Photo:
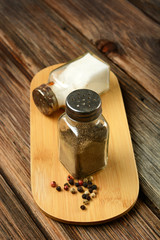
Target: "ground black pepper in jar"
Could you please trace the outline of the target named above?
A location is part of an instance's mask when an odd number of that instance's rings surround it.
[[[76,90],[69,94],[66,100],[66,110],[64,114],[60,117],[58,122],[59,140],[59,158],[61,162],[74,178],[80,178],[85,177],[103,168],[107,165],[108,155],[109,126],[102,114],[101,100],[98,94],[92,90],[84,89]]]

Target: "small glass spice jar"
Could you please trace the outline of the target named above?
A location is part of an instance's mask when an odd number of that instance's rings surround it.
[[[66,104],[65,113],[61,115],[58,122],[59,142],[59,157],[60,161],[70,173],[73,177],[79,179],[87,176],[103,168],[107,165],[108,155],[109,128],[109,126],[102,114],[101,100],[99,95],[95,92],[91,90],[87,89],[80,89],[74,91],[70,93],[66,99]]]
[[[91,53],[88,52],[80,57],[69,62],[53,70],[49,75],[48,82],[47,84],[43,84],[33,90],[32,94],[33,98],[35,104],[42,113],[46,115],[50,115],[56,111],[60,108],[64,108],[67,95],[73,91],[77,89],[83,88],[90,89],[97,92],[99,95],[105,92],[109,89],[110,69],[109,65],[101,60]],[[76,78],[74,77],[76,73]]]

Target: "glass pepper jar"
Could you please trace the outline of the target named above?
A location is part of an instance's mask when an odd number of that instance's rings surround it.
[[[59,142],[59,159],[60,161],[70,173],[73,177],[79,179],[87,176],[103,168],[107,165],[108,155],[109,126],[102,114],[101,100],[99,95],[95,92],[91,90],[85,89],[80,89],[72,92],[67,96],[66,100],[66,104],[65,113],[61,115],[58,122]]]

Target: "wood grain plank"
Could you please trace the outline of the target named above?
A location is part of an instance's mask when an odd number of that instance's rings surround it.
[[[0,98],[0,119],[1,123],[0,148],[0,164],[2,168],[2,172],[9,185],[13,190],[27,211],[32,217],[32,218],[37,224],[47,239],[74,239],[86,239],[117,239],[117,237],[123,239],[147,239],[156,239],[159,235],[159,220],[145,204],[144,204],[140,198],[133,210],[125,216],[120,219],[108,224],[103,224],[102,226],[86,227],[70,226],[72,225],[63,224],[53,221],[45,216],[39,209],[32,199],[30,188],[30,169],[29,164],[30,160],[29,151],[29,96],[28,98],[29,90],[29,82],[27,78],[5,54],[1,53],[1,59],[3,59],[1,71],[2,74],[0,84],[1,93]]]
[[[0,204],[1,208],[0,209],[0,217],[1,215],[0,222],[0,239],[45,239],[44,235],[41,232],[37,226],[27,212],[22,206],[16,196],[12,191],[5,181],[1,175],[0,177],[0,195],[1,193]]]
[[[29,140],[30,136],[29,131],[29,91],[30,83],[26,77],[20,71],[4,54],[2,58],[6,64],[2,64],[1,73],[3,69],[3,77],[0,81],[1,89],[0,99],[2,100],[0,110],[0,129],[1,133],[0,138],[0,161],[1,171],[17,196],[27,211],[32,217],[39,227],[47,239],[69,239],[65,231],[59,223],[53,222],[47,219],[42,212],[40,212],[38,207],[33,200],[30,188],[30,154],[29,156],[30,149]]]
[[[106,1],[102,0],[98,1],[95,0],[91,1],[71,1],[73,0],[65,1],[62,0],[58,1],[52,0],[54,1],[45,0],[50,6],[73,26],[90,41],[95,44],[97,40],[100,40],[99,46],[102,45],[102,51],[106,51],[104,48],[106,43],[103,39],[107,41],[112,42],[116,45],[118,51],[107,51],[106,55],[114,62],[144,87],[153,95],[160,100],[159,69],[160,57],[158,53],[160,49],[159,38],[160,40],[160,26],[149,18],[138,9],[126,0],[110,1]]]
[[[141,183],[142,188],[148,197],[153,201],[156,206],[159,206],[159,193],[158,189],[159,183],[159,176],[157,173],[159,170],[159,162],[158,158],[159,152],[159,143],[157,134],[159,127],[159,103],[152,97],[130,77],[129,77],[108,59],[96,50],[94,46],[89,43],[85,38],[71,27],[51,9],[41,1],[29,1],[25,2],[21,1],[6,3],[6,1],[2,4],[5,11],[0,14],[5,21],[5,25],[2,21],[1,27],[2,53],[2,59],[5,59],[2,63],[2,75],[4,75],[2,82],[14,78],[13,83],[17,81],[15,74],[16,70],[20,77],[19,84],[23,85],[22,82],[27,80],[31,80],[34,74],[42,68],[51,64],[67,61],[83,53],[87,50],[90,50],[109,63],[113,72],[117,75],[120,82],[123,93],[130,128],[134,145],[134,149],[136,156]],[[14,100],[14,93],[8,82],[7,90],[9,94]],[[27,91],[29,84],[25,88],[26,99],[23,95],[23,100],[28,104],[29,93]],[[7,108],[19,117],[22,113],[15,112],[14,108],[7,106]],[[32,23],[34,26],[36,34],[33,34]],[[36,7],[38,7],[37,14],[33,14]],[[29,139],[29,133],[23,134],[25,136]],[[29,124],[29,114],[27,116],[27,124]],[[21,8],[20,16],[16,14]],[[26,114],[28,114],[29,107],[26,110]],[[13,62],[16,66],[12,68]],[[19,17],[21,17],[21,21],[19,21]],[[47,49],[43,47],[47,45]],[[11,62],[7,61],[11,58]],[[2,89],[6,88],[5,85]],[[43,30],[43,36],[41,33]],[[23,105],[22,101],[20,104]],[[5,108],[7,104],[5,103]]]
[[[139,96],[141,100],[133,102],[132,96],[133,92],[129,92],[129,88],[124,94],[124,90],[122,90],[130,129],[131,134],[133,142],[134,152],[135,150],[135,156],[137,163],[141,185],[143,192],[153,201],[160,210],[160,201],[159,203],[160,195],[159,190],[160,180],[159,176],[160,168],[159,157],[160,153],[159,148],[160,150],[159,135],[160,117],[159,104],[157,103],[154,109],[153,105],[151,108],[150,102],[148,96],[144,94],[140,95],[138,94],[142,93],[137,85],[136,91]],[[136,93],[133,94],[136,96]]]
[[[160,1],[158,0],[129,0],[129,2],[130,2],[140,9],[141,10],[146,14],[152,19],[159,23],[160,23]]]

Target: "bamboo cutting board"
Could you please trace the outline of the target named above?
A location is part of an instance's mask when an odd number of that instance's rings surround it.
[[[86,210],[83,211],[79,208],[83,201],[82,200],[81,193],[73,194],[67,191],[57,192],[56,189],[50,186],[50,182],[53,180],[57,182],[62,188],[67,179],[68,172],[58,160],[57,127],[57,121],[63,110],[58,111],[52,116],[48,117],[39,112],[32,99],[32,90],[43,83],[47,82],[49,74],[52,70],[60,66],[59,64],[44,69],[37,73],[31,82],[30,95],[30,125],[31,147],[31,185],[33,197],[35,201],[44,213],[58,221],[74,224],[79,224],[83,225],[92,224],[97,224],[105,222],[121,216],[130,210],[134,205],[137,199],[139,190],[139,183],[137,171],[132,144],[121,92],[117,78],[111,71],[110,74],[110,90],[101,96],[103,114],[110,126],[109,153],[108,164],[106,168],[94,174],[94,182],[99,188],[97,197],[91,201]]]

